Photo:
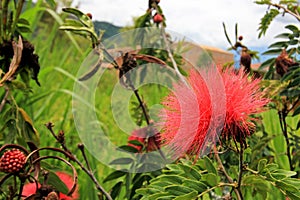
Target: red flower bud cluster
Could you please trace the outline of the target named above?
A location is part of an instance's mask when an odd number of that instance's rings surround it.
[[[2,156],[0,160],[0,171],[7,173],[16,173],[20,171],[25,165],[26,156],[25,155],[23,152],[17,149],[12,149],[7,151],[2,155]]]

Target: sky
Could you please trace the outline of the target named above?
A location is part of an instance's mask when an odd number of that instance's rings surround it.
[[[276,19],[271,25],[265,36],[259,39],[257,29],[258,29],[260,20],[264,15],[267,10],[267,6],[254,4],[254,0],[161,0],[160,4],[167,19],[167,29],[181,34],[185,36],[199,44],[217,47],[223,49],[227,49],[229,45],[225,37],[223,30],[222,22],[225,22],[229,36],[234,43],[234,31],[235,23],[238,23],[239,29],[239,34],[244,36],[243,42],[247,47],[264,48],[274,42],[274,36],[285,31],[284,26],[290,23],[298,23],[295,19],[286,15],[285,17],[279,16]],[[101,21],[106,21],[119,26],[132,25],[132,18],[144,14],[147,8],[148,0],[76,0],[75,4],[79,3],[79,8],[84,12],[89,12],[93,14],[93,19]]]

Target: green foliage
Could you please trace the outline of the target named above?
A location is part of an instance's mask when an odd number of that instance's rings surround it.
[[[259,38],[264,35],[265,35],[267,30],[269,27],[269,26],[274,19],[280,12],[276,9],[270,9],[261,20],[260,25],[258,29],[260,32],[259,31],[259,36],[258,36]]]
[[[259,1],[255,1],[256,4],[263,5],[267,5],[269,6],[268,10],[264,16],[261,20],[259,28],[258,27],[259,33],[258,38],[261,38],[261,36],[265,35],[265,34],[271,23],[280,13],[280,10],[282,10],[283,17],[286,13],[290,14],[290,15],[300,21],[299,9],[300,11],[299,2],[296,0],[282,0],[278,2],[280,3],[273,3],[272,0],[261,0]],[[270,8],[273,7],[275,8]]]
[[[151,180],[149,185],[143,188],[137,190],[137,195],[143,195],[142,199],[196,199],[203,196],[207,193],[209,193],[213,190],[210,189],[217,189],[218,187],[222,187],[222,183],[219,183],[220,179],[218,175],[217,171],[211,160],[207,156],[203,160],[199,160],[198,162],[194,164],[190,161],[182,159],[176,163],[167,165],[166,168],[162,172],[162,174],[156,177]]]
[[[98,37],[95,31],[94,25],[91,18],[90,18],[85,14],[79,10],[74,8],[64,8],[63,11],[67,13],[75,15],[77,18],[76,20],[72,19],[66,19],[66,21],[60,27],[61,30],[70,31],[73,33],[80,35],[87,38],[90,38],[92,43],[94,47],[98,44],[99,44],[98,39]]]
[[[282,33],[276,36],[276,38],[281,39],[282,39],[270,45],[269,46],[267,51],[262,54],[265,55],[275,55],[276,57],[271,58],[262,63],[260,67],[260,70],[264,69],[269,66],[269,69],[265,76],[266,79],[270,79],[274,78],[275,68],[275,61],[276,59],[282,51],[284,49],[286,49],[289,56],[296,60],[298,59],[297,55],[299,55],[300,51],[300,45],[299,41],[300,37],[300,32],[298,28],[296,26],[292,25],[288,25],[284,27],[290,32],[288,32]]]

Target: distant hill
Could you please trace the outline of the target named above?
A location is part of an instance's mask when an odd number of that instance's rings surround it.
[[[122,27],[116,26],[108,22],[100,21],[94,21],[94,25],[95,29],[97,32],[97,34],[99,34],[99,30],[105,30],[103,37],[103,39],[106,39],[114,35],[119,33],[119,32]]]

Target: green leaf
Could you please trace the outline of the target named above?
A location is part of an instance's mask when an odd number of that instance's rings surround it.
[[[63,22],[62,26],[69,26],[78,27],[82,27],[82,23],[80,21],[72,19],[66,19],[64,23]]]
[[[180,185],[172,185],[167,187],[166,186],[165,191],[172,195],[178,196],[187,194],[191,192],[193,192],[193,190],[191,188]]]
[[[118,150],[130,153],[138,153],[138,150],[134,147],[126,145],[122,146],[121,146],[116,149]]]
[[[268,47],[269,49],[274,48],[287,48],[288,46],[289,41],[278,41],[280,42],[276,42],[272,44]]]
[[[278,187],[286,191],[293,192],[299,192],[299,189],[292,185],[287,183],[282,180],[283,181],[276,181],[275,183],[277,188]]]
[[[260,25],[258,29],[259,30],[259,34],[258,38],[260,38],[263,34],[264,36],[266,32],[269,27],[269,26],[273,20],[280,12],[276,9],[270,9],[264,16],[261,20]]]
[[[285,28],[290,30],[294,33],[298,33],[299,31],[298,27],[294,25],[290,25],[292,24],[285,26]]]
[[[293,39],[289,41],[289,45],[297,45],[299,42],[299,40],[295,39]]]
[[[144,147],[142,146],[144,146],[143,143],[139,142],[141,141],[135,140],[131,140],[127,142],[133,145],[138,146]]]
[[[21,18],[18,20],[18,24],[27,25],[29,26],[30,25],[29,21],[23,18]]]
[[[271,164],[267,164],[266,167],[270,172],[274,172],[274,171],[278,170],[278,166],[279,168],[278,164],[274,163],[269,163]]]
[[[261,159],[258,164],[258,165],[257,169],[259,173],[264,169],[267,163],[267,159]]]
[[[206,189],[207,191],[208,186],[204,183],[199,181],[191,180],[184,180],[183,185],[191,188],[197,191],[199,192],[197,193],[201,193],[205,191]]]
[[[53,171],[49,171],[48,177],[47,180],[47,184],[51,185],[57,189],[55,190],[57,190],[62,193],[65,194],[67,194],[69,191],[68,187],[65,184]]]
[[[289,33],[284,33],[280,34],[274,37],[276,38],[289,39],[291,34]]]
[[[299,193],[294,193],[287,191],[286,193],[290,199],[291,200],[300,200],[300,193],[298,192]]]
[[[47,0],[45,1],[49,4],[51,8],[55,8],[56,4],[55,0]]]
[[[118,158],[120,159],[116,159],[109,163],[111,165],[124,165],[129,164],[133,162],[133,159],[131,158]]]
[[[229,37],[227,32],[225,23],[224,22],[222,23],[224,32],[227,40],[228,42],[231,46],[232,48],[233,45]]]
[[[77,9],[73,8],[63,8],[62,10],[65,12],[75,15],[86,27],[91,28],[93,27],[93,23],[91,19],[84,13]]]
[[[277,58],[271,58],[263,62],[260,66],[258,70],[262,70],[270,66],[275,64],[275,59]]]
[[[25,123],[22,125],[24,125],[22,134],[23,134],[24,139],[35,143],[35,145],[39,144],[39,134],[36,129],[35,129],[32,121],[28,114],[27,115],[26,111],[21,108],[18,108],[18,111],[22,117]]]
[[[176,197],[174,200],[192,200],[197,198],[198,193],[196,191],[192,191],[194,192],[191,192],[187,194]]]
[[[17,25],[17,31],[20,33],[31,33],[31,29],[27,26],[21,26]]]
[[[206,156],[204,158],[205,163],[205,167],[208,172],[211,173],[215,174],[215,175],[219,174],[217,172],[217,170],[210,159]]]
[[[113,180],[117,179],[127,174],[127,172],[123,171],[115,171],[113,172],[106,177],[103,181],[103,183]]]
[[[293,117],[300,114],[300,106],[298,107],[294,110],[292,117],[293,115]]]
[[[139,194],[144,195],[142,196],[147,196],[151,194],[159,193],[162,191],[154,188],[146,187],[148,188],[141,188],[136,190],[136,193]]]
[[[280,95],[282,96],[286,96],[291,98],[296,97],[300,95],[300,88],[294,88],[296,89],[292,88],[288,88],[290,89],[287,89],[281,92]]]
[[[77,34],[82,34],[82,32],[86,32],[86,33],[90,34],[90,36],[94,39],[92,40],[97,40],[98,38],[96,34],[93,29],[87,27],[83,27],[69,26],[60,26],[60,28],[58,29],[66,31],[70,31]]]
[[[276,174],[277,175],[281,175],[285,177],[286,178],[287,177],[291,177],[296,175],[297,173],[295,171],[291,171],[282,169],[279,169],[274,171],[273,170],[272,175]]]
[[[182,182],[183,182],[185,178],[181,176],[177,175],[166,175],[164,174],[158,177],[160,180],[161,181],[166,181],[172,183],[178,184],[182,184]]]
[[[272,49],[268,50],[261,55],[277,55],[281,53],[282,51],[282,49]]]
[[[114,188],[112,188],[110,193],[112,198],[112,199],[116,199],[116,198],[120,193],[122,188],[123,182],[121,181],[119,182],[112,187]]]
[[[298,77],[296,78],[290,82],[290,85],[289,83],[288,87],[292,87],[299,86],[300,84],[300,77]]]
[[[217,178],[216,174],[210,173],[206,174],[205,173],[202,177],[202,180],[207,184],[212,187],[217,185],[218,183],[218,176]]]
[[[150,200],[169,200],[174,199],[175,196],[171,195],[168,194],[170,193],[165,192],[162,192],[154,194],[148,196],[147,198]]]

